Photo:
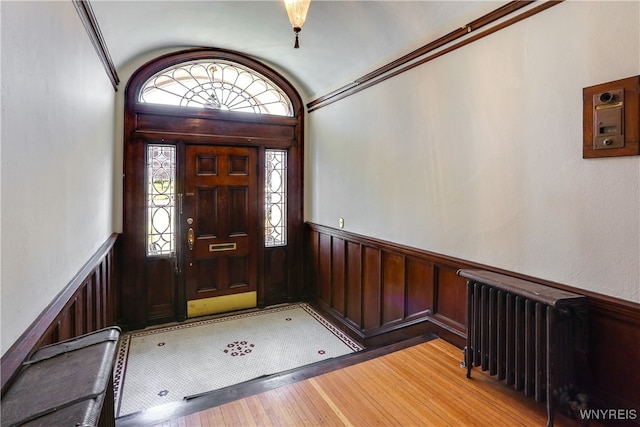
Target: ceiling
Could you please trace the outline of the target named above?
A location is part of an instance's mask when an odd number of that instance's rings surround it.
[[[138,68],[140,56],[159,49],[177,49],[189,47],[216,47],[242,52],[262,61],[277,69],[293,82],[306,102],[344,85],[434,40],[503,5],[508,1],[398,1],[336,1],[312,0],[305,23],[300,34],[300,49],[293,49],[294,37],[282,0],[247,1],[243,0],[153,1],[90,0],[91,5],[107,47],[120,78],[123,67],[133,64]]]

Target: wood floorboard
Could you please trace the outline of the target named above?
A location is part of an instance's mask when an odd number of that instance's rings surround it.
[[[545,426],[547,421],[546,406],[527,397],[475,368],[470,379],[466,379],[466,371],[460,367],[461,350],[440,339],[435,339],[349,366],[227,403],[193,414],[171,419],[168,424],[157,422],[154,426],[281,426],[536,426]],[[575,421],[556,412],[555,427],[577,426]]]
[[[326,402],[314,398],[313,390],[303,387],[302,387],[297,383],[291,386],[293,400],[301,402],[303,404],[295,408],[299,414],[303,407],[308,411],[304,415],[306,416],[310,423],[317,425],[336,421],[327,417],[330,412],[326,406]]]
[[[329,372],[376,358],[436,338],[436,335],[428,334],[378,348],[372,348],[319,362],[307,366],[276,374],[252,380],[222,389],[193,396],[188,399],[167,404],[117,418],[116,427],[136,427],[158,425],[161,421],[186,416],[193,413],[222,405],[229,402],[266,392],[283,386],[296,383]],[[224,425],[222,420],[215,424],[202,424],[205,425]],[[269,413],[269,417],[275,416],[277,421],[277,416]]]

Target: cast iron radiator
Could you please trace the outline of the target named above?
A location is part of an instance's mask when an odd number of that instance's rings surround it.
[[[578,323],[584,321],[586,314],[586,297],[547,286],[495,273],[479,270],[459,270],[458,275],[467,278],[467,344],[464,351],[464,365],[470,378],[472,366],[479,367],[491,375],[540,402],[547,401],[548,427],[553,425],[555,405],[562,395],[566,397],[568,390],[574,389],[576,382],[576,361],[575,350],[576,334],[582,334],[583,329]]]

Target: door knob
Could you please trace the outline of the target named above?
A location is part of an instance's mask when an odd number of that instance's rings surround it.
[[[191,251],[193,250],[194,242],[195,240],[193,227],[188,229],[187,237],[187,241],[190,252]]]

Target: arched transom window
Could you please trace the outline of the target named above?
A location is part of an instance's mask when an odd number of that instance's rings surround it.
[[[159,72],[146,81],[139,93],[138,103],[146,103],[245,112],[286,116],[294,116],[292,103],[284,92],[268,79],[252,70],[235,63],[219,60],[205,60],[188,63],[182,63]]]

